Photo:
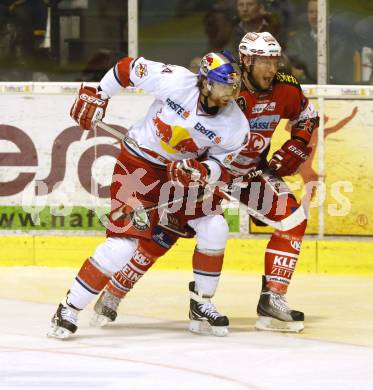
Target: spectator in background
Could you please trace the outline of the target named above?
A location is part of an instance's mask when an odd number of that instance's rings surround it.
[[[355,73],[356,67],[359,66],[356,61],[356,57],[358,54],[358,43],[356,35],[353,28],[357,21],[358,17],[356,13],[350,12],[338,12],[331,15],[329,25],[329,38],[328,43],[329,65],[329,84],[352,84],[356,82]]]
[[[0,45],[2,63],[2,71],[8,74],[8,80],[13,80],[13,75],[18,81],[31,79],[33,63],[38,60],[35,51],[39,37],[45,33],[47,17],[47,2],[42,0],[0,0],[0,29],[2,36]]]
[[[24,56],[28,56],[32,54],[35,47],[35,37],[43,31],[45,32],[47,16],[47,4],[42,0],[15,0],[17,1],[2,0],[1,4],[7,6],[7,14],[9,18],[14,24],[17,30],[17,44],[21,53],[20,54]]]
[[[297,13],[296,8],[296,4],[290,0],[261,0],[264,7],[267,12],[268,12],[277,20],[280,27],[279,36],[279,40],[283,49],[286,49],[289,35],[291,35],[295,28],[295,16]]]
[[[299,80],[302,83],[317,83],[317,0],[308,0],[307,7],[307,18],[306,23],[303,24],[304,27],[295,32],[293,37],[288,41],[287,54],[291,64],[292,72]]]
[[[106,73],[108,68],[109,69],[112,67],[122,58],[126,56],[126,54],[122,52],[118,51],[108,50],[102,49],[92,56],[85,67],[82,71],[77,81],[83,81],[92,82],[101,80]]]
[[[204,20],[204,30],[208,40],[207,52],[218,52],[222,50],[227,50],[235,56],[238,49],[235,45],[233,38],[233,14],[231,4],[228,2],[218,2],[206,13]]]
[[[352,27],[356,18],[356,14],[344,12],[331,15],[329,23],[328,56],[328,83],[333,84],[351,84],[357,81],[354,79],[355,70],[355,59],[357,52],[357,41]],[[307,7],[307,18],[305,22],[300,20],[301,27],[295,32],[293,37],[288,42],[287,54],[291,63],[292,73],[299,79],[301,83],[317,83],[317,0],[308,0]]]
[[[283,44],[280,38],[280,25],[278,19],[271,13],[267,12],[260,0],[236,0],[236,22],[234,28],[234,45],[237,49],[242,36],[245,35],[248,31],[255,32],[262,32],[266,31],[271,33],[275,38],[279,40],[280,44]]]
[[[235,0],[219,0],[208,10],[203,20],[204,27],[204,31],[207,37],[207,48],[202,52],[219,52],[223,50],[229,51],[234,57],[237,57],[238,50],[238,46],[235,46],[235,41],[233,35],[234,20],[233,17],[233,11]],[[198,73],[202,56],[198,56],[193,58],[192,58],[189,64],[189,69],[194,73]]]
[[[14,51],[16,39],[16,33],[15,26],[10,21],[10,17],[8,7],[4,1],[0,1],[0,61],[7,60],[13,55],[14,55]]]
[[[308,72],[308,67],[307,63],[296,56],[295,57],[289,56],[288,58],[289,62],[289,65],[288,72],[295,76],[299,82],[299,83],[304,84],[309,84],[316,83],[317,80],[313,79]]]
[[[17,68],[17,62],[16,58],[17,52],[16,48],[17,46],[17,29],[11,14],[11,6],[13,2],[12,0],[0,0],[0,81],[12,81],[20,79],[20,73]]]
[[[373,14],[358,21],[355,25],[354,29],[356,36],[358,44],[358,50],[360,58],[360,77],[359,81],[366,83],[372,84],[373,82],[373,20]]]

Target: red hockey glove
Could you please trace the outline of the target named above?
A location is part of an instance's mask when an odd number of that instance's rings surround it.
[[[106,108],[108,103],[108,98],[104,92],[99,91],[95,88],[82,85],[79,91],[79,94],[70,110],[70,116],[78,123],[81,128],[86,130],[90,130],[92,126],[92,122],[103,119],[105,115]]]
[[[167,176],[169,180],[185,187],[198,186],[206,186],[209,173],[208,168],[203,164],[196,160],[192,159],[185,159],[180,161],[175,161],[167,164]]]
[[[269,162],[269,167],[276,172],[279,177],[288,176],[295,174],[298,170],[301,164],[307,160],[313,148],[306,146],[301,140],[292,139],[285,142],[283,146],[277,151],[273,154],[272,158]]]

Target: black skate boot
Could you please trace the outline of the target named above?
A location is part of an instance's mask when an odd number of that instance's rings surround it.
[[[46,335],[51,338],[65,339],[69,337],[76,332],[77,326],[78,314],[80,310],[72,305],[67,303],[66,297],[63,302],[59,304],[56,312],[52,318],[51,323],[51,330]]]
[[[92,326],[99,327],[103,327],[109,323],[114,322],[117,316],[117,312],[121,299],[112,294],[106,290],[101,293],[101,294],[94,306],[94,314],[91,319],[90,324]]]
[[[189,316],[190,320],[189,331],[196,333],[210,333],[216,336],[226,336],[228,333],[229,319],[218,312],[215,306],[211,302],[211,297],[208,297],[200,295],[195,291],[195,282],[189,282],[190,300],[190,305]]]
[[[304,313],[296,310],[291,310],[288,306],[285,296],[272,291],[266,287],[266,277],[262,275],[262,288],[260,297],[257,308],[258,319],[255,326],[257,330],[265,330],[283,332],[301,332],[304,328]]]

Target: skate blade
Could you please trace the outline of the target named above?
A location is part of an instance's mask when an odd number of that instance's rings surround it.
[[[291,322],[281,321],[272,317],[259,316],[254,327],[258,330],[265,331],[284,332],[293,333],[297,333],[301,332],[304,328],[304,323],[301,321],[293,321]]]
[[[213,335],[219,337],[223,337],[227,336],[229,332],[227,326],[212,326],[206,321],[191,320],[189,324],[189,330],[193,333],[201,334],[206,335]]]
[[[109,318],[105,316],[100,314],[94,313],[94,314],[91,318],[90,322],[90,326],[95,327],[100,327],[98,328],[104,327],[107,325],[112,322]]]
[[[49,338],[62,339],[67,339],[71,337],[73,333],[67,329],[65,328],[54,325],[52,325],[51,330],[47,333],[47,337]]]

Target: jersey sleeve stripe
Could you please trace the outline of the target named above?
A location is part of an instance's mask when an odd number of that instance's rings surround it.
[[[123,87],[123,86],[117,74],[117,66],[116,64],[113,68],[113,70],[114,76],[117,82]]]
[[[134,59],[130,57],[126,57],[118,61],[118,62],[114,68],[114,75],[115,77],[122,87],[126,87],[130,85],[130,67],[133,60]]]

